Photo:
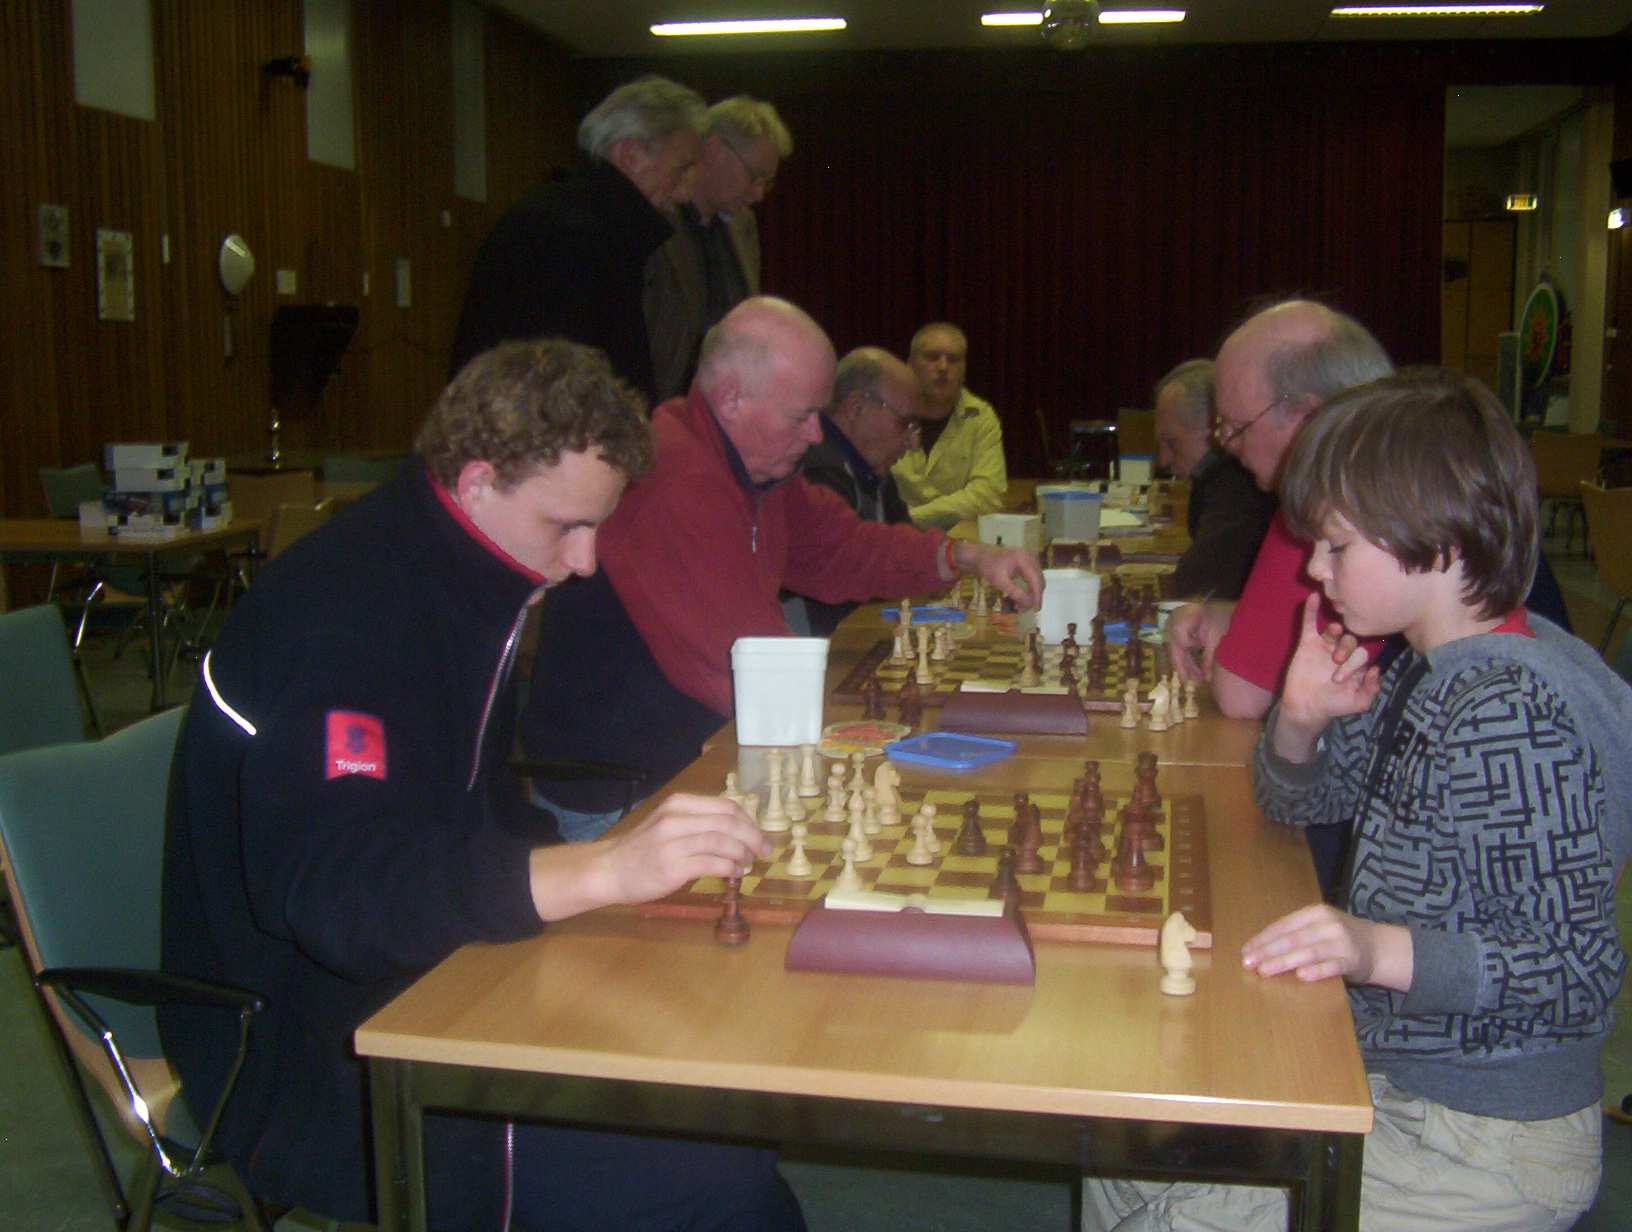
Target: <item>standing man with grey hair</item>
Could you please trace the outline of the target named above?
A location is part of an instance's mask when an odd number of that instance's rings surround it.
[[[1153,399],[1159,463],[1190,484],[1187,524],[1191,542],[1171,577],[1174,597],[1231,600],[1239,596],[1277,504],[1274,496],[1261,490],[1238,462],[1213,444],[1214,362],[1200,357],[1180,363],[1156,383]]]
[[[965,386],[968,342],[961,328],[948,322],[933,322],[920,328],[911,341],[908,360],[919,380],[924,411],[920,442],[896,463],[893,472],[916,526],[950,528],[960,521],[1000,509],[1008,486],[1000,420],[991,404],[971,393]]]
[[[618,87],[584,117],[577,134],[583,162],[531,191],[504,215],[477,252],[450,359],[450,378],[472,357],[505,340],[557,335],[604,350],[617,374],[650,398],[656,390],[652,354],[642,303],[647,260],[672,234],[663,211],[684,198],[699,151],[706,107],[694,90],[651,75]]]
[[[658,400],[681,395],[689,388],[704,333],[739,302],[760,292],[760,242],[753,208],[773,186],[781,161],[792,153],[792,136],[772,105],[740,94],[709,107],[689,201],[670,210],[674,234],[648,261],[644,305],[652,349]]]

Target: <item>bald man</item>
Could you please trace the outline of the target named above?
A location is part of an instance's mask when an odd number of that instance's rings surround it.
[[[653,413],[656,464],[600,529],[601,573],[557,590],[542,612],[537,660],[521,730],[529,757],[620,764],[646,776],[636,795],[653,790],[696,757],[703,741],[727,722],[735,709],[729,652],[737,637],[788,635],[778,595],[784,588],[829,603],[940,591],[956,576],[980,576],[1027,609],[1041,599],[1042,575],[1031,553],[949,540],[944,534],[863,521],[831,491],[808,483],[797,474],[802,457],[821,438],[820,415],[832,402],[836,358],[826,334],[807,314],[787,301],[753,297],[732,310],[705,336],[697,376],[687,397],[666,402]],[[543,784],[543,795],[565,838],[590,838],[611,824],[632,793],[624,780],[610,776]]]
[[[909,521],[908,511],[889,468],[918,440],[921,405],[916,377],[909,365],[879,347],[860,347],[847,354],[837,365],[832,408],[821,417],[823,439],[808,450],[801,465],[805,480],[831,489],[864,520],[893,524]],[[829,636],[856,603],[827,604],[802,596],[788,596],[783,605],[791,629],[816,636]]]
[[[1178,364],[1155,384],[1154,409],[1159,463],[1190,484],[1187,524],[1191,542],[1172,575],[1173,595],[1178,598],[1235,600],[1240,594],[1277,504],[1274,495],[1261,490],[1237,461],[1213,445],[1214,362],[1201,357]]]

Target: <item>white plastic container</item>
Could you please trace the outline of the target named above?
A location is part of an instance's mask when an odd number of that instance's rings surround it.
[[[1137,485],[1150,483],[1152,479],[1154,459],[1150,454],[1126,454],[1120,456],[1119,467],[1120,480],[1124,483]]]
[[[1102,492],[1086,484],[1044,484],[1035,489],[1042,516],[1045,538],[1051,542],[1056,539],[1093,541],[1099,537],[1100,516],[1104,498]]]
[[[979,516],[978,527],[980,542],[984,544],[1013,547],[1023,547],[1035,552],[1041,552],[1044,540],[1044,531],[1041,517],[1035,514],[993,513]]]
[[[819,743],[822,728],[824,683],[828,650],[828,639],[792,637],[747,637],[737,639],[732,649],[737,738],[739,745],[791,746]]]
[[[1070,624],[1076,623],[1076,641],[1086,647],[1091,637],[1091,623],[1098,610],[1100,582],[1098,575],[1087,570],[1068,568],[1044,569],[1044,591],[1042,604],[1037,616],[1037,627],[1044,643],[1058,644],[1065,638]]]

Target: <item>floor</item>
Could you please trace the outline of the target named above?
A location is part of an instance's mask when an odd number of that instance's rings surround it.
[[[910,1229],[946,1232],[990,1232],[992,1228],[1067,1229],[1070,1223],[1071,1188],[1067,1177],[1012,1169],[953,1168],[911,1159],[894,1168],[885,1161],[833,1154],[791,1154],[782,1167],[802,1200],[812,1232],[881,1232]],[[68,1108],[65,1081],[51,1060],[20,956],[15,949],[0,951],[0,1038],[6,1042],[0,1068],[0,1229],[18,1232],[102,1232],[111,1225]],[[139,644],[116,653],[113,637],[96,637],[87,649],[87,670],[103,727],[114,730],[146,714],[148,685]],[[1632,1227],[1632,1126],[1605,1119],[1604,1179],[1596,1206],[1576,1227],[1591,1232]],[[1565,592],[1578,633],[1597,645],[1613,602],[1579,552],[1550,543],[1548,554]],[[1604,1050],[1606,1101],[1632,1094],[1632,984],[1630,980],[1618,1000],[1619,1020]],[[1632,939],[1632,878],[1626,878],[1616,898],[1623,937]],[[172,680],[177,695],[187,694],[192,669],[183,661]],[[122,1135],[115,1135],[127,1176],[138,1155]],[[280,1232],[311,1226],[292,1216],[280,1223]]]

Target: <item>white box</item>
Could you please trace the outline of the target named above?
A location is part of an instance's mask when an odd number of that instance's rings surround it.
[[[173,442],[138,442],[106,444],[104,448],[104,469],[110,472],[119,468],[152,468],[174,466],[188,458],[188,441]]]
[[[114,490],[146,493],[183,491],[191,485],[190,466],[184,461],[177,465],[158,467],[142,467],[120,466],[112,472]]]
[[[1056,539],[1078,540],[1091,543],[1099,537],[1104,495],[1097,487],[1086,484],[1039,484],[1035,492],[1042,518],[1045,538],[1051,542]]]
[[[1124,454],[1119,459],[1119,476],[1122,483],[1138,485],[1148,484],[1152,479],[1154,460],[1151,454]]]
[[[1059,644],[1064,640],[1070,625],[1075,624],[1075,640],[1084,647],[1091,641],[1091,624],[1098,610],[1100,582],[1098,575],[1085,569],[1069,568],[1044,569],[1044,591],[1042,604],[1035,620],[1043,641],[1048,644]]]
[[[979,516],[978,527],[980,541],[985,544],[1026,548],[1034,552],[1040,552],[1043,546],[1043,521],[1037,514],[994,513]]]
[[[735,699],[736,738],[739,745],[793,746],[820,742],[828,641],[823,638],[778,637],[747,637],[737,639],[731,648]]]

